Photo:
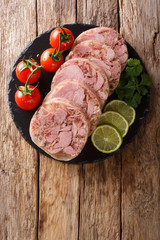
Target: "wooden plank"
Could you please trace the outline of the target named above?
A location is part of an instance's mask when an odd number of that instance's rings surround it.
[[[143,61],[152,81],[150,111],[134,142],[129,146],[127,151],[123,150],[122,175],[122,239],[135,239],[156,240],[160,239],[160,217],[160,201],[159,203],[160,187],[159,183],[160,175],[159,167],[160,165],[160,127],[159,123],[160,115],[159,109],[160,105],[160,90],[159,86],[160,66],[160,51],[159,53],[160,37],[159,31],[160,23],[160,19],[158,11],[159,7],[159,0],[150,0],[144,1],[132,1],[128,2],[124,1],[120,1],[120,15],[121,31],[126,39],[137,51]]]
[[[41,0],[37,0],[37,16],[38,30],[38,34],[41,34],[39,33],[44,32],[54,27],[64,24],[75,23],[76,19],[76,0],[72,0],[66,1],[65,0],[61,1],[55,0],[57,1],[46,0],[45,2]]]
[[[87,165],[83,165],[83,170],[81,176],[81,184],[80,207],[80,222],[79,233],[80,239],[97,240],[102,239],[112,239],[116,240],[120,239],[120,160],[117,154],[115,158],[113,157],[105,161],[93,164]]]
[[[64,164],[65,163],[56,162],[52,159],[48,159],[40,155],[40,201],[39,230],[39,240],[43,239],[47,240],[54,239],[62,239],[66,240],[71,239],[77,239],[78,237],[79,201],[79,170],[80,166]]]
[[[0,117],[1,121],[0,130],[0,187],[1,191],[0,196],[0,240],[13,240],[26,239],[35,240],[37,233],[37,157],[37,153],[25,141],[17,130],[11,118],[8,108],[7,96],[9,76],[13,65],[20,52],[36,35],[36,29],[35,24],[36,20],[35,3],[33,0],[20,2],[16,0],[14,1],[2,1],[3,8],[0,8],[0,20],[1,24],[0,35],[0,57],[1,61],[0,74],[0,80],[1,84],[0,93],[1,98]]]
[[[115,29],[118,29],[118,7],[117,2],[116,0],[110,1],[102,1],[104,2],[97,0],[99,1],[86,0],[80,1],[82,0],[77,0],[77,22],[81,23],[85,23],[92,24],[100,26],[106,26],[111,27]]]
[[[79,235],[79,239],[96,240],[103,240],[107,239],[112,240],[112,239],[116,240],[120,239],[120,178],[121,162],[120,155],[116,154],[115,156],[105,161],[98,163],[86,165],[83,165],[83,170],[81,173],[81,186],[80,209],[80,218]],[[100,1],[83,1],[77,0],[77,22],[90,23],[101,26],[108,26],[113,28],[118,29],[118,10],[117,1],[103,1],[103,5]]]
[[[79,171],[81,167],[76,165],[71,165],[58,162],[48,158],[40,154],[40,170],[39,174],[40,180],[40,196],[39,209],[40,207],[39,216],[39,240],[64,239],[62,240],[74,239],[78,239],[78,231],[79,197]],[[76,4],[75,0],[65,1],[46,1],[38,0],[37,2],[38,24],[38,33],[43,32],[51,28],[62,24],[69,23],[74,23],[76,18],[76,12],[75,8]]]

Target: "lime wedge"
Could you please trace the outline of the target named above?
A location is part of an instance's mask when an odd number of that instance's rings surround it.
[[[131,126],[135,120],[136,113],[134,108],[130,106],[125,102],[121,100],[113,100],[111,101],[107,104],[106,105],[104,109],[104,112],[109,111],[114,111],[120,113],[128,122],[129,126]]]
[[[108,124],[104,124],[106,125],[99,125],[93,132],[91,136],[91,140],[95,148],[101,152],[106,153],[110,153],[114,152],[120,147],[122,143],[122,139],[121,135],[116,128]]]
[[[119,131],[122,137],[123,137],[127,134],[129,127],[128,121],[123,117],[120,113],[112,111],[108,111],[102,114],[101,115],[99,122],[99,124],[110,124],[116,127]]]

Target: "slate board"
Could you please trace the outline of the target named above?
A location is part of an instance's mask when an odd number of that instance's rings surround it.
[[[21,83],[16,76],[15,71],[17,64],[23,59],[24,55],[27,60],[30,56],[34,59],[40,64],[40,56],[44,50],[51,47],[49,43],[49,38],[51,31],[55,28],[53,28],[38,36],[28,45],[26,47],[21,53],[13,66],[8,86],[8,100],[10,112],[13,120],[17,128],[25,140],[32,146],[40,152],[45,155],[51,158],[51,157],[36,145],[32,141],[29,134],[29,127],[30,121],[36,109],[30,111],[26,111],[21,109],[17,106],[15,102],[14,97],[16,90],[16,85],[20,87]],[[130,128],[126,136],[124,137],[122,145],[118,151],[127,146],[133,140],[137,133],[139,128],[144,120],[149,109],[150,97],[149,93],[142,98],[142,102],[136,110],[136,119],[134,123]],[[83,164],[87,163],[91,163],[107,159],[115,153],[109,154],[105,154],[98,151],[94,148],[89,137],[87,142],[84,148],[81,153],[77,157],[70,161],[66,162],[67,163]],[[50,87],[51,83],[54,73],[47,72],[42,69],[40,78],[38,79],[39,83],[38,88],[41,93],[42,98],[40,105],[46,95],[50,91]],[[70,29],[73,33],[75,38],[82,32],[91,28],[95,28],[95,25],[85,24],[67,24],[62,26]],[[128,50],[129,54],[129,58],[135,58],[140,59],[140,58],[134,49],[127,43]],[[116,94],[114,94],[108,98],[107,102],[113,99],[117,99]],[[65,58],[69,54],[69,50],[63,54]]]

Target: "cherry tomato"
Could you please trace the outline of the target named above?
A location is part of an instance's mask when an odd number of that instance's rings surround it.
[[[53,48],[48,48],[50,49],[46,49],[42,54],[40,58],[40,62],[44,70],[48,71],[49,72],[56,72],[60,66],[61,66],[64,61],[63,55],[61,54],[56,56],[56,58],[56,60],[52,60],[51,54],[54,54],[55,51],[55,49]],[[53,59],[55,59],[54,57]],[[56,52],[55,54],[56,55]]]
[[[32,59],[28,59],[30,60],[26,60],[22,61],[17,65],[16,70],[16,75],[19,80],[23,83],[26,83],[27,79],[31,73],[32,72],[31,69],[34,70],[36,67],[29,62],[31,62],[36,64],[36,66],[39,66],[37,62]],[[40,76],[41,72],[41,69],[39,69],[34,73],[33,73],[29,80],[30,85],[31,84],[37,81]],[[21,72],[21,70],[23,67],[24,69]]]
[[[33,89],[34,87],[35,89],[31,91],[31,95],[29,94],[24,95],[22,91],[18,90],[16,91],[15,96],[15,101],[16,103],[21,109],[26,110],[31,110],[35,108],[39,105],[41,99],[41,95],[38,89],[31,85],[29,85],[29,88]],[[22,87],[18,88],[21,89],[22,89]]]
[[[74,37],[72,32],[68,29],[64,27],[63,28],[64,29],[65,33],[63,32],[62,28],[58,28],[55,29],[51,32],[50,37],[50,45],[54,48],[58,47],[57,48],[58,50],[59,46],[59,40],[60,32],[62,33],[61,38],[62,40],[61,44],[60,51],[65,50],[67,50],[71,48],[73,44],[74,40]]]

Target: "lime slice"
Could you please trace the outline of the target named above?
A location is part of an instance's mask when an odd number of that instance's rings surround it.
[[[128,122],[129,126],[131,126],[135,120],[136,113],[134,108],[130,106],[125,102],[121,100],[113,100],[107,104],[106,105],[104,109],[104,112],[109,111],[114,111],[120,113]]]
[[[122,139],[121,135],[116,128],[108,124],[104,124],[106,125],[99,125],[94,131],[91,136],[91,140],[95,148],[101,152],[106,153],[110,153],[114,152],[120,147],[122,143]]]
[[[116,127],[119,131],[122,137],[123,137],[127,134],[129,127],[128,121],[123,117],[120,113],[112,111],[108,111],[102,114],[101,115],[99,122],[99,124],[110,124]]]

